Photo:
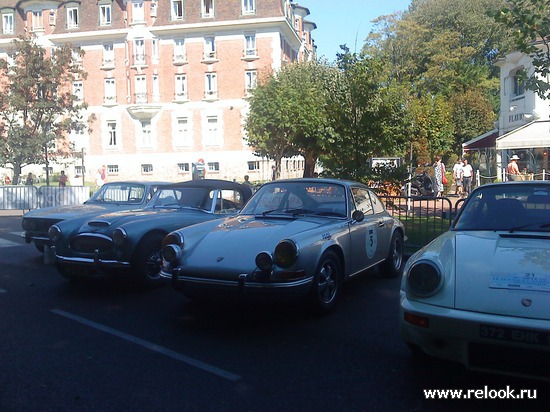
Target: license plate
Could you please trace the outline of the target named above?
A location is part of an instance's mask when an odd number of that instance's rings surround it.
[[[481,324],[479,328],[479,336],[482,338],[502,341],[513,342],[545,346],[550,346],[550,332],[535,330],[521,329],[504,327],[491,325]]]
[[[550,292],[550,275],[543,273],[533,273],[509,274],[505,275],[501,274],[496,274],[491,276],[489,284],[489,288],[506,289],[510,289],[525,290]]]

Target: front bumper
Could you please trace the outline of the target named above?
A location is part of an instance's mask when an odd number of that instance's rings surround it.
[[[131,265],[130,262],[126,261],[101,257],[99,253],[95,253],[93,257],[72,257],[62,256],[56,253],[54,248],[57,264],[65,265],[74,267],[77,266],[92,267],[96,270],[101,271],[107,269],[129,269]]]
[[[400,310],[400,332],[403,339],[408,343],[415,345],[429,355],[458,362],[470,369],[545,380],[550,380],[550,321],[546,320],[518,318],[439,307],[408,300],[402,292]]]
[[[311,289],[313,282],[313,276],[305,276],[299,279],[286,281],[259,280],[255,279],[253,275],[247,274],[240,274],[236,279],[230,280],[211,277],[200,277],[182,273],[178,270],[168,271],[164,269],[160,271],[162,277],[171,279],[173,287],[179,291],[190,297],[201,298],[234,299],[261,300],[293,300],[298,299],[307,295]]]

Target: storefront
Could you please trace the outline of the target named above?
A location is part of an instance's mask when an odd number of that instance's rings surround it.
[[[550,148],[550,121],[534,121],[501,136],[496,139],[496,150],[500,158],[500,166],[501,180],[509,180],[506,174],[506,166],[513,155],[519,156],[518,165],[521,174],[519,179],[528,180],[550,180],[549,171],[548,155]]]

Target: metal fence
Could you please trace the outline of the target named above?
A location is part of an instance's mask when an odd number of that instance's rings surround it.
[[[31,186],[18,186],[8,185],[6,186],[0,186],[0,209],[5,210],[28,210],[46,207],[79,204],[81,204],[90,197],[90,191],[89,187],[83,186],[56,187],[46,186],[39,187]]]
[[[388,212],[403,223],[405,227],[405,232],[408,239],[405,245],[406,251],[411,253],[419,249],[441,234],[448,230],[455,216],[457,211],[463,203],[463,199],[443,197],[436,198],[393,196],[380,196],[385,203]]]

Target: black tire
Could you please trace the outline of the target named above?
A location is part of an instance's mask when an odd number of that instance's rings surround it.
[[[403,254],[404,245],[403,236],[399,231],[395,231],[392,236],[388,255],[385,261],[381,265],[380,267],[382,275],[386,277],[396,277],[402,274],[403,266],[404,261]]]
[[[132,275],[136,277],[141,285],[151,287],[164,284],[164,281],[160,274],[162,260],[161,249],[162,240],[164,239],[165,235],[160,233],[153,233],[145,236],[140,242],[136,249],[131,269]]]
[[[343,279],[341,262],[337,254],[331,251],[327,251],[322,255],[317,267],[310,295],[310,304],[315,313],[320,314],[325,314],[330,312],[334,307],[340,297]]]

